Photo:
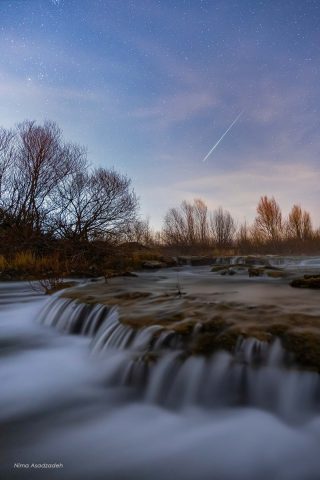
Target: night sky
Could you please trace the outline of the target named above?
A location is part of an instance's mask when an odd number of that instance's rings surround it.
[[[286,213],[294,202],[310,210],[318,227],[320,223],[320,0],[302,0],[188,0],[0,0],[0,125],[10,127],[27,118],[41,122],[45,119],[55,120],[62,128],[67,139],[86,145],[92,164],[115,168],[131,177],[140,200],[143,214],[151,216],[151,223],[158,227],[167,208],[178,205],[183,199],[203,198],[212,209],[221,205],[230,210],[239,221],[252,220],[260,194],[274,195]],[[204,163],[204,158],[240,113],[244,112]]]

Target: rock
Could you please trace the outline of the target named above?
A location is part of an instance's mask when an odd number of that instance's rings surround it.
[[[293,331],[289,331],[282,337],[282,341],[285,348],[286,349],[294,354],[295,359],[300,365],[316,371],[320,372],[320,337],[319,332],[311,331],[299,331],[297,332]]]
[[[191,258],[190,262],[192,266],[202,266],[211,265],[214,263],[214,259],[211,257],[204,256],[202,257],[191,257]]]
[[[249,267],[248,270],[249,277],[258,277],[263,276],[264,272],[264,267],[258,268]]]
[[[172,257],[161,257],[160,260],[160,262],[164,263],[167,267],[173,267],[178,265],[178,262],[176,258]]]
[[[135,273],[130,271],[124,271],[126,272],[122,272],[119,276],[130,277],[137,277],[139,276]]]
[[[227,265],[216,265],[211,268],[211,272],[217,273],[215,272],[221,272],[229,268],[228,267]]]
[[[232,276],[236,274],[237,273],[235,269],[234,271],[234,269],[230,267],[230,268],[223,270],[222,270],[220,274],[223,275],[228,275]]]
[[[215,263],[215,259],[213,257],[205,256],[179,256],[178,258],[177,256],[178,264],[181,265],[202,266],[212,265]]]
[[[283,271],[279,270],[269,269],[264,272],[266,273],[268,277],[273,278],[285,278],[287,275],[287,273]]]
[[[142,264],[142,267],[145,269],[149,269],[151,270],[163,268],[167,266],[166,263],[154,260],[150,260],[152,261],[147,261]]]
[[[292,287],[299,288],[301,288],[320,289],[320,275],[304,275],[304,277],[297,278],[291,281],[290,284]]]

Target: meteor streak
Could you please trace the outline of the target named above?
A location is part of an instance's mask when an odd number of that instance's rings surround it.
[[[225,136],[231,129],[239,119],[242,115],[244,111],[242,110],[238,115],[233,121],[228,128],[223,134],[220,138],[214,145],[208,153],[203,159],[202,161],[205,162],[207,159],[220,143],[223,139]]]

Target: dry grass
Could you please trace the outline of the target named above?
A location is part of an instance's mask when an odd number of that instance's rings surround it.
[[[0,271],[2,271],[6,268],[7,264],[7,262],[4,256],[2,255],[0,255]]]
[[[39,273],[48,271],[59,272],[64,271],[65,266],[65,262],[62,262],[57,255],[40,256],[36,256],[33,252],[27,251],[23,251],[15,254],[13,257],[6,258],[0,254],[0,270],[29,271],[35,273]]]
[[[22,270],[31,268],[34,269],[37,265],[37,260],[33,253],[32,253],[28,251],[24,251],[26,252],[21,252],[14,254],[16,255],[12,258],[7,260],[7,267],[10,268],[17,270]]]

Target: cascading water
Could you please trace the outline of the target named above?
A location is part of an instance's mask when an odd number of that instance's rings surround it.
[[[120,385],[142,388],[141,398],[171,408],[191,407],[197,405],[207,408],[213,408],[227,406],[250,406],[267,410],[276,414],[287,420],[297,420],[318,411],[320,406],[320,382],[318,373],[299,371],[295,365],[293,356],[284,351],[278,338],[270,344],[251,338],[240,338],[233,353],[222,351],[208,357],[198,356],[186,356],[182,347],[186,340],[174,332],[155,325],[134,329],[120,322],[116,308],[109,309],[103,305],[90,306],[73,301],[56,298],[50,305],[50,315],[47,307],[39,317],[46,324],[68,333],[78,333],[92,337],[91,344],[91,353],[106,357],[118,350],[125,351],[105,374],[105,384],[116,385],[117,379]],[[195,328],[191,336],[196,336],[199,328]]]
[[[116,308],[82,304],[56,296],[51,299],[32,298],[24,308],[10,306],[0,312],[0,354],[4,354],[0,366],[0,382],[5,388],[0,391],[0,424],[4,435],[1,448],[6,460],[3,470],[3,478],[44,478],[79,479],[160,480],[173,477],[178,480],[236,480],[315,480],[319,478],[320,418],[319,412],[320,398],[319,374],[297,369],[293,356],[284,351],[279,340],[268,343],[249,338],[240,338],[233,352],[219,351],[210,356],[190,355],[185,348],[188,339],[158,324],[138,329],[120,322]],[[54,472],[47,472],[13,465],[30,463],[64,465]],[[201,329],[198,324],[189,337],[196,337]]]

